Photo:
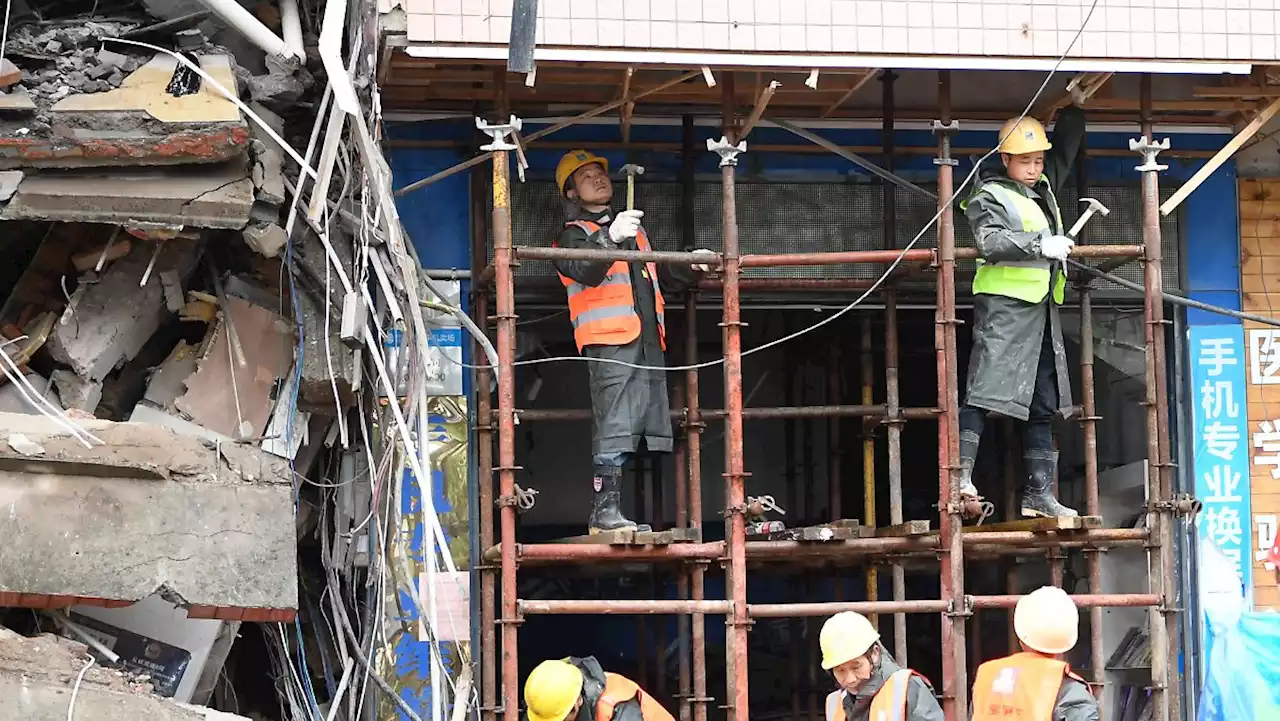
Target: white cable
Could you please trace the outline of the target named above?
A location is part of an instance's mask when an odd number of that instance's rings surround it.
[[[339,393],[333,365],[333,356],[331,342],[331,315],[327,307],[320,310],[324,319],[323,336],[327,367],[334,399],[341,442],[343,449],[349,448],[349,440],[347,423]],[[332,286],[331,279],[332,264],[326,256],[325,273],[325,294],[326,306],[330,303]],[[327,229],[329,220],[326,208],[325,226]]]
[[[73,687],[67,714],[67,721],[73,721],[73,715],[75,710],[75,706],[79,691],[85,675],[89,669],[96,661],[95,657],[88,655],[88,659],[86,663],[79,673]]]
[[[0,348],[0,369],[15,386],[27,402],[42,415],[67,431],[89,449],[93,448],[92,440],[104,446],[103,441],[76,424],[60,409],[54,406],[36,389],[26,380],[25,376],[3,348]]]
[[[979,159],[961,184],[955,188],[947,203],[941,206],[929,221],[902,250],[899,255],[873,284],[856,299],[835,313],[809,326],[774,340],[741,352],[740,356],[745,357],[771,348],[807,334],[832,322],[857,307],[881,286],[923,236],[955,201],[980,170],[984,161],[997,152],[1005,137],[1001,137],[995,146]],[[512,366],[528,366],[556,362],[570,361],[604,363],[639,370],[649,370],[673,372],[698,370],[724,364],[725,357],[699,363],[673,366],[655,366],[631,363],[615,359],[580,356],[557,356],[553,357],[514,361]],[[1093,0],[1090,10],[1068,47],[1058,59],[1022,113],[1016,117],[1019,121],[1027,115],[1083,32],[1100,0]],[[471,369],[494,369],[493,365],[469,364],[447,359],[451,363]]]

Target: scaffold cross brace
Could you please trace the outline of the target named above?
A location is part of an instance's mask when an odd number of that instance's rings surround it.
[[[476,126],[480,131],[488,134],[493,138],[493,142],[481,146],[482,150],[493,152],[500,151],[510,151],[518,149],[516,145],[507,141],[506,136],[522,129],[522,120],[512,114],[506,124],[491,124],[479,117],[476,118]]]
[[[735,145],[730,144],[727,138],[722,136],[718,141],[708,138],[706,142],[709,151],[717,153],[720,157],[720,167],[728,167],[737,165],[737,156],[741,153],[746,152],[746,142],[742,141]]]
[[[1129,147],[1131,151],[1137,152],[1143,156],[1143,164],[1135,167],[1138,172],[1158,172],[1166,170],[1168,166],[1157,163],[1156,158],[1159,153],[1170,148],[1170,139],[1166,138],[1161,141],[1155,141],[1144,136],[1138,139],[1129,139]]]

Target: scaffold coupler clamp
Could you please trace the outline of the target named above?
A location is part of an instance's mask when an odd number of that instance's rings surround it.
[[[940,165],[957,166],[959,162],[950,155],[950,137],[959,132],[959,125],[958,121],[953,119],[948,123],[944,123],[939,120],[932,121],[931,128],[933,133],[942,137],[945,148],[945,150],[939,157],[935,157],[933,161],[934,165]]]
[[[737,165],[737,156],[742,153],[745,153],[747,146],[745,141],[741,141],[735,145],[731,144],[724,135],[718,140],[714,140],[709,137],[706,141],[708,151],[717,153],[720,157],[719,167],[733,167]]]
[[[492,124],[480,117],[476,117],[476,128],[492,137],[492,142],[481,146],[482,150],[493,152],[500,151],[510,151],[518,149],[516,145],[506,140],[507,135],[522,129],[522,120],[512,114],[506,124]]]
[[[944,615],[954,618],[956,617],[965,618],[972,616],[974,609],[974,600],[972,595],[964,595],[959,600],[959,604],[955,598],[948,601],[948,609]]]
[[[1169,166],[1159,164],[1156,159],[1159,153],[1170,148],[1170,139],[1166,138],[1161,141],[1155,141],[1144,136],[1137,139],[1129,139],[1129,149],[1143,155],[1143,164],[1135,167],[1138,172],[1158,172],[1166,170]]]

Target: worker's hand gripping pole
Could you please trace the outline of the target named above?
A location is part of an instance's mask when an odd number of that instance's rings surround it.
[[[1100,214],[1105,217],[1110,213],[1109,209],[1099,201],[1093,198],[1085,197],[1079,200],[1083,203],[1088,203],[1089,206],[1070,229],[1068,233],[1069,237],[1075,239],[1086,224],[1095,214]]]
[[[645,167],[632,163],[627,163],[619,169],[619,174],[625,174],[627,181],[627,210],[634,210],[634,180],[636,175],[642,175],[645,171]]]

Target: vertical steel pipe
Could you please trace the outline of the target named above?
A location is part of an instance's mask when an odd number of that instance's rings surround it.
[[[828,520],[836,521],[842,518],[843,500],[842,486],[843,466],[843,446],[841,434],[841,422],[839,418],[831,417],[827,419],[828,440],[827,451],[829,506]],[[838,405],[842,400],[841,359],[839,343],[833,340],[828,347],[827,370],[827,402],[831,405]]]
[[[885,338],[886,413],[890,514],[890,525],[904,524],[902,492],[902,459],[901,436],[903,421],[900,414],[899,373],[899,343],[896,292],[890,287],[884,294],[886,327]],[[896,103],[894,93],[895,72],[886,69],[881,73],[882,93],[882,167],[892,172],[894,167]],[[882,184],[882,248],[889,249],[896,247],[896,208],[895,185],[886,182]],[[908,665],[906,613],[894,612],[894,637],[895,657],[904,667]],[[899,560],[892,563],[893,601],[898,602],[905,601],[905,569]]]
[[[863,438],[862,451],[864,498],[864,517],[863,522],[873,528],[877,528],[876,505],[875,445],[872,425],[864,420],[862,427]],[[861,320],[860,349],[861,396],[863,404],[871,404],[873,396],[874,369],[871,346],[872,341],[871,320],[870,316],[866,316]],[[875,564],[869,564],[866,570],[866,601],[878,601],[878,570]],[[873,613],[869,618],[874,626],[879,627],[879,616]]]
[[[1017,520],[1017,490],[1020,484],[1018,476],[1018,435],[1015,423],[1012,419],[1007,418],[1000,420],[1003,437],[1003,520],[1008,521]],[[1004,564],[1006,595],[1016,595],[1020,593],[1017,571],[1017,560],[1011,556],[1000,560]],[[1007,647],[1009,654],[1019,650],[1018,640],[1014,630],[1013,611],[1009,610],[1006,615]]]
[[[506,721],[520,721],[518,688],[516,559],[515,554],[516,537],[514,412],[515,404],[514,365],[516,330],[516,317],[514,301],[514,279],[509,182],[509,152],[500,150],[493,154],[493,226],[499,363],[498,394],[499,427],[498,432],[498,457],[501,553],[501,597],[503,709]]]
[[[690,639],[690,627],[689,616],[677,616],[678,688],[678,721],[692,721],[691,694]],[[689,527],[688,496],[688,441],[690,434],[687,422],[682,422],[680,440],[676,445],[674,456],[675,480],[675,528],[685,528]],[[676,598],[683,600],[689,599],[690,582],[688,568],[683,566],[676,571]],[[677,408],[685,408],[685,383],[683,377],[672,381],[671,406]]]
[[[685,419],[688,480],[688,503],[690,528],[702,528],[701,435],[703,424],[700,413],[699,370],[693,369],[685,372],[686,415]],[[687,247],[695,244],[694,186],[697,148],[693,118],[686,115],[683,120],[682,217],[683,238]],[[694,721],[707,721],[707,688],[705,618],[704,614],[695,614],[690,617],[692,664],[692,705]],[[685,296],[685,365],[695,366],[699,360],[697,324],[697,291],[694,287]],[[690,565],[691,598],[696,601],[704,601],[706,562],[696,562]]]
[[[476,369],[474,389],[475,398],[479,519],[479,541],[482,552],[494,545],[493,421],[491,411],[491,372],[482,365]],[[496,721],[497,695],[497,645],[495,573],[490,563],[482,560],[480,573],[481,705],[481,721]],[[474,278],[488,264],[488,245],[484,195],[488,189],[481,172],[472,172],[471,185],[473,231],[471,257]],[[487,327],[489,302],[487,289],[480,282],[473,282],[472,291],[474,295],[473,318],[482,331]],[[476,342],[473,358],[485,358],[482,348]]]
[[[958,390],[955,305],[955,241],[952,203],[954,162],[951,157],[951,80],[949,71],[939,71],[938,96],[940,119],[938,150],[938,202],[941,211],[938,226],[938,270],[936,337],[938,376],[938,401],[943,413],[939,420],[939,476],[941,584],[941,599],[950,603],[950,610],[944,614],[941,633],[944,713],[953,721],[968,718],[965,628],[963,544],[957,479],[954,472],[959,454],[958,429]]]
[[[735,163],[727,156],[721,161],[723,214],[723,320],[725,399],[728,416],[726,420],[725,483],[726,507],[726,540],[728,544],[727,593],[734,606],[728,622],[727,645],[730,720],[748,721],[747,627],[749,623],[746,601],[744,450],[742,411],[741,309],[738,283],[740,254],[736,212]],[[730,144],[738,142],[735,115],[734,74],[730,72],[725,74],[723,82],[723,114],[724,136]]]
[[[790,715],[791,721],[800,721],[802,692],[807,664],[805,660],[804,633],[807,621],[801,617],[787,620],[790,658],[789,674],[791,710]],[[784,460],[785,506],[793,519],[802,520],[800,500],[801,493],[797,470],[799,464],[796,453],[796,423],[794,419],[785,419],[783,423],[784,433],[783,446]],[[797,381],[795,370],[801,366],[794,344],[787,344],[783,349],[784,368],[788,370],[784,380],[784,403],[791,406],[795,401],[795,388]],[[783,317],[783,335],[789,335],[792,329],[788,318]]]
[[[1090,279],[1083,273],[1079,289],[1080,317],[1080,350],[1082,409],[1080,420],[1084,442],[1084,471],[1086,506],[1086,515],[1101,516],[1098,470],[1097,417],[1094,378],[1094,344]],[[1094,695],[1100,700],[1105,680],[1105,659],[1102,630],[1102,608],[1094,607],[1089,609],[1090,627],[1090,664]],[[1084,548],[1089,580],[1089,593],[1103,594],[1101,578],[1101,551],[1095,547]],[[1087,143],[1082,139],[1076,161],[1077,197],[1088,197],[1088,170]],[[1077,242],[1084,245],[1088,242],[1088,224],[1078,233]],[[1107,717],[1106,709],[1102,709],[1102,719]]]
[[[1178,688],[1172,681],[1178,661],[1177,646],[1172,642],[1177,636],[1176,600],[1171,590],[1177,588],[1174,579],[1176,574],[1171,537],[1173,519],[1171,510],[1172,490],[1169,456],[1167,389],[1164,368],[1165,335],[1163,311],[1158,169],[1150,168],[1142,173],[1143,229],[1145,283],[1144,306],[1145,313],[1147,425],[1151,512],[1147,520],[1153,522],[1152,535],[1157,548],[1151,554],[1150,589],[1160,597],[1160,606],[1151,609],[1152,677],[1158,719],[1172,719],[1174,709],[1178,708]],[[1151,78],[1144,74],[1141,81],[1140,98],[1142,133],[1149,143],[1154,141],[1151,113]]]

